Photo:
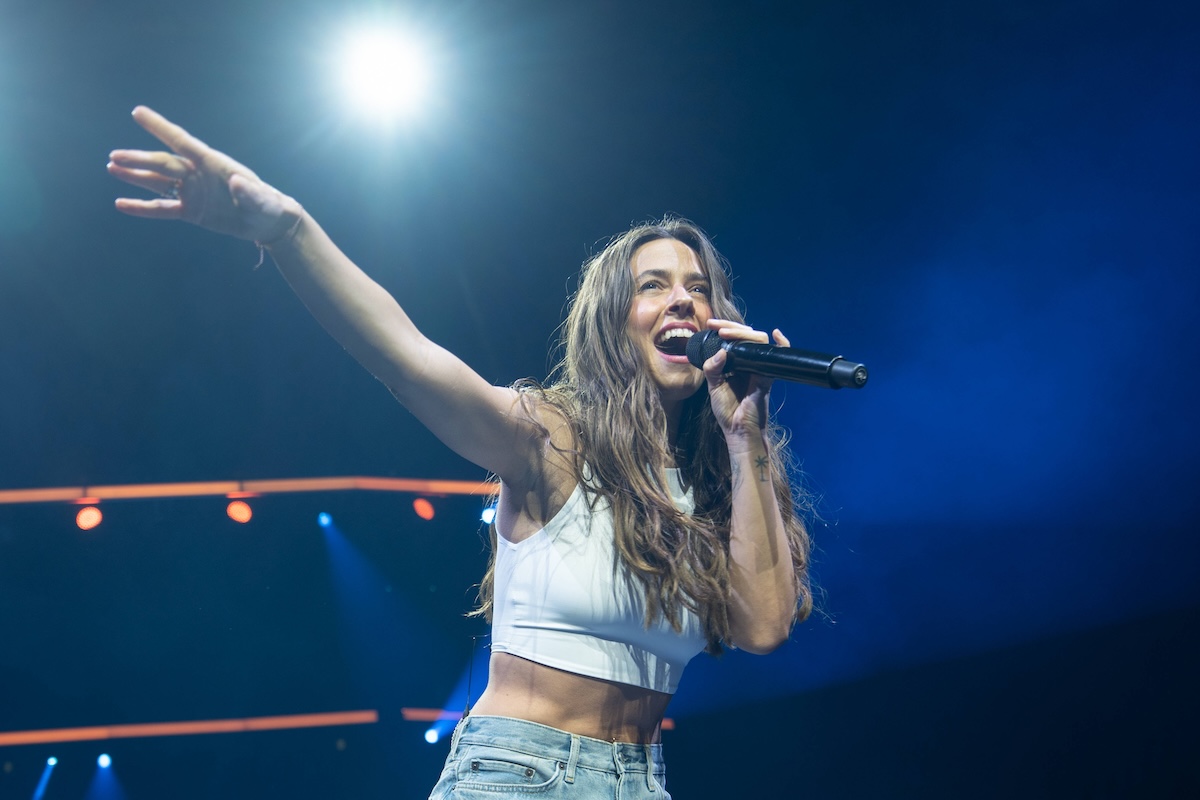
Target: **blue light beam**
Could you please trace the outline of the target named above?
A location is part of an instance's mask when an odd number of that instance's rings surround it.
[[[419,657],[421,653],[448,647],[443,634],[425,617],[406,603],[402,592],[395,592],[389,582],[380,572],[337,527],[331,519],[322,529],[328,553],[333,587],[339,610],[338,623],[344,653],[350,673],[366,702],[403,705],[413,699],[398,694],[408,686],[438,685],[439,679],[431,660]]]
[[[93,774],[92,780],[85,795],[83,800],[126,800],[127,797],[118,779],[116,771],[113,767],[111,757],[103,753],[97,760],[97,767]]]
[[[55,766],[57,765],[57,759],[51,756],[47,761],[38,784],[32,797],[32,800],[42,800]]]
[[[476,637],[472,655],[458,682],[443,707],[444,711],[455,714],[461,713],[472,702],[480,696],[487,684],[490,658],[490,647],[487,636]],[[456,719],[441,719],[433,723],[425,733],[426,742],[433,744],[452,731],[457,723]]]

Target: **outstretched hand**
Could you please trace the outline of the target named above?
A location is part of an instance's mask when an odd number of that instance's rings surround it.
[[[703,370],[707,380],[711,406],[728,442],[733,438],[760,435],[768,422],[768,400],[772,379],[765,376],[751,373],[725,374],[725,367],[728,353],[723,348],[705,362]],[[717,331],[722,340],[767,343],[773,338],[774,344],[789,348],[790,342],[778,329],[774,330],[771,337],[746,325],[727,320],[709,319],[708,327]]]
[[[161,196],[155,199],[118,198],[115,204],[118,211],[137,217],[186,221],[216,232],[262,243],[270,243],[284,236],[292,229],[302,212],[298,203],[261,180],[253,171],[226,155],[212,148],[149,108],[139,105],[133,112],[133,119],[172,151],[115,150],[111,153],[107,172],[123,181]]]

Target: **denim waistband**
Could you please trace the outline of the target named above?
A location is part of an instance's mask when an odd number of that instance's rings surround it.
[[[568,782],[573,782],[576,766],[615,773],[642,772],[662,777],[666,775],[661,744],[644,744],[611,742],[575,734],[538,723],[508,717],[471,715],[460,721],[451,740],[450,757],[454,757],[459,746],[471,744],[497,746],[534,756],[559,760],[567,770]]]

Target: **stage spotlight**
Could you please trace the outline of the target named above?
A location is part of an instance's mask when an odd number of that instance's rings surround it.
[[[381,122],[391,122],[413,113],[427,94],[431,80],[428,59],[423,47],[410,37],[395,30],[383,29],[360,32],[347,38],[342,55],[341,86],[343,95],[362,114]]]
[[[236,522],[243,524],[249,522],[253,514],[251,507],[246,502],[239,500],[234,500],[229,503],[227,507],[227,515]]]
[[[495,505],[484,508],[481,514],[481,519],[483,523],[489,525],[493,524],[496,514],[497,509]]]
[[[432,520],[435,515],[435,511],[431,502],[425,498],[417,498],[413,503],[413,507],[416,514],[421,518],[427,521]]]
[[[97,758],[97,763],[100,768],[106,769],[110,767],[112,762],[111,757],[107,754],[102,754]]]
[[[34,792],[32,800],[41,800],[45,795],[47,787],[58,761],[54,756],[48,758],[37,786]]]
[[[440,737],[439,731],[435,728],[429,728],[424,735],[425,741],[430,744],[435,744],[439,741]]]
[[[94,506],[86,506],[78,511],[76,518],[77,526],[82,530],[86,531],[94,529],[102,522],[103,516],[100,510]]]
[[[332,517],[328,513],[322,512],[318,514],[317,520],[320,527],[327,528],[332,525]]]

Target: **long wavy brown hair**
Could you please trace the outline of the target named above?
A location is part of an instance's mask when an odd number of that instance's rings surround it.
[[[743,318],[733,293],[726,263],[699,227],[683,218],[667,217],[618,235],[584,265],[561,332],[561,357],[547,387],[528,380],[516,383],[525,403],[549,402],[569,421],[576,446],[570,453],[576,477],[594,502],[602,496],[611,504],[617,551],[622,564],[644,589],[647,600],[646,626],[662,617],[680,631],[683,608],[696,612],[703,624],[710,653],[718,654],[729,637],[729,554],[732,482],[726,442],[709,404],[706,383],[684,405],[675,450],[668,442],[666,415],[642,354],[625,333],[635,291],[630,265],[637,248],[657,239],[676,239],[693,250],[710,282],[712,316],[742,322]],[[767,431],[774,488],[783,516],[799,598],[795,620],[804,620],[813,608],[807,571],[810,543],[800,512],[809,507],[805,494],[793,492],[788,476],[791,466],[785,432],[772,420]],[[684,485],[692,489],[696,509],[689,515],[677,509],[670,498],[664,467],[678,465]],[[479,588],[479,606],[471,615],[492,619],[496,529],[491,525],[492,560]]]

